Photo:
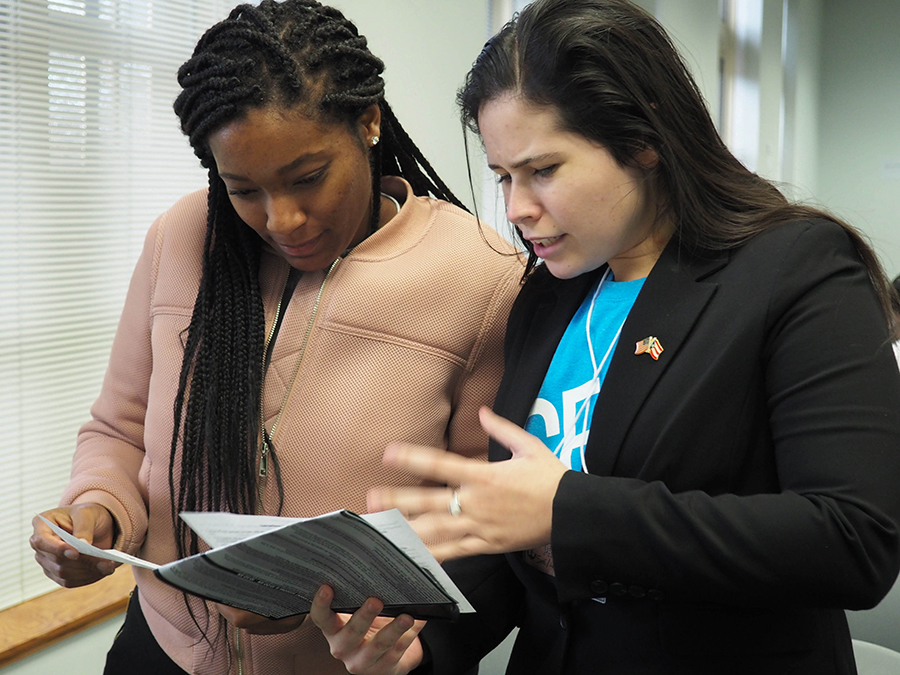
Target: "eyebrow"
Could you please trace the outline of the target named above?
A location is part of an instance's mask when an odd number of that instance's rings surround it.
[[[539,163],[557,155],[555,152],[551,152],[534,156],[530,156],[518,161],[511,166],[511,169],[517,169],[529,164],[535,163]],[[488,164],[488,167],[492,170],[501,169],[500,165]]]
[[[286,165],[276,170],[277,175],[283,175],[290,172],[306,162],[317,159],[325,153],[317,152],[315,153],[305,154],[298,157]],[[247,177],[242,176],[225,172],[220,172],[219,175],[221,178],[225,178],[236,181],[249,181]]]

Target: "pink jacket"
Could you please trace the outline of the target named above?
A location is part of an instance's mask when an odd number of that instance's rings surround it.
[[[284,516],[306,517],[342,508],[365,512],[365,493],[369,486],[410,484],[411,478],[382,466],[382,451],[390,441],[401,440],[445,448],[469,456],[486,456],[487,440],[476,419],[479,406],[491,404],[502,371],[502,342],[506,318],[523,270],[519,257],[497,253],[512,250],[495,232],[449,203],[414,196],[406,181],[386,177],[382,188],[404,203],[400,213],[340,261],[325,284],[309,340],[275,436],[285,491]],[[152,225],[133,276],[100,395],[79,435],[71,479],[61,503],[98,502],[110,510],[119,526],[116,548],[160,564],[176,558],[168,484],[169,451],[173,427],[173,404],[182,359],[183,341],[198,287],[206,222],[206,191],[185,196]],[[143,570],[135,569],[141,604],[151,630],[170,657],[188,672],[251,675],[345,672],[310,621],[284,636],[238,636],[240,659],[235,658],[236,629],[229,627],[226,647],[213,622],[208,633],[215,647],[211,650],[187,613],[182,594]],[[287,309],[264,384],[266,427],[270,429],[291,379],[324,272],[304,273]],[[263,253],[260,278],[269,326],[289,268],[273,251]],[[276,508],[275,483],[270,479],[264,501],[267,514]],[[205,617],[201,599],[190,597],[196,616]]]

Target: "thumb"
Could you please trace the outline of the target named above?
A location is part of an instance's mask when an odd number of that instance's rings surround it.
[[[485,406],[479,409],[479,419],[482,426],[489,436],[502,446],[512,451],[513,458],[527,456],[533,454],[537,448],[545,448],[540,440],[514,423],[498,415]]]
[[[104,548],[112,545],[112,541],[106,541],[111,538],[113,530],[113,523],[112,516],[106,508],[96,503],[86,503],[73,506],[70,512],[72,527],[72,534],[76,537],[94,545]]]
[[[93,544],[95,533],[95,524],[96,518],[92,517],[92,514],[84,509],[74,509],[70,514],[71,520],[71,532],[76,538],[81,539],[90,544]]]

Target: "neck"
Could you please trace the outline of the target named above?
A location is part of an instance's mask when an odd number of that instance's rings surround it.
[[[400,212],[401,206],[398,200],[389,194],[382,192],[380,195],[380,214],[379,227],[381,227],[388,223],[390,220]]]
[[[611,270],[615,281],[631,281],[644,278],[649,275],[674,232],[674,228],[668,227],[663,230],[656,230],[646,239],[630,250],[608,261],[609,266]]]

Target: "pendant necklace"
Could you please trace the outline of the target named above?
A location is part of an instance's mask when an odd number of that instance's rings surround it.
[[[337,258],[330,266],[319,288],[299,351],[295,366],[271,429],[267,431],[265,424],[264,404],[262,390],[260,394],[260,417],[261,443],[259,453],[257,497],[257,511],[262,514],[262,497],[269,471],[269,457],[272,447],[272,441],[285,409],[291,391],[299,370],[317,314],[325,286],[341,258]],[[264,386],[265,377],[278,331],[283,317],[283,310],[290,299],[300,275],[295,269],[291,268],[280,300],[276,308],[273,324],[265,343],[261,387]]]

